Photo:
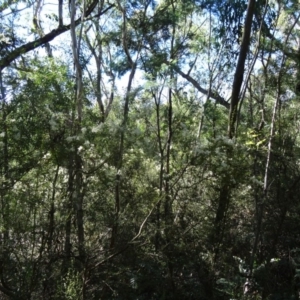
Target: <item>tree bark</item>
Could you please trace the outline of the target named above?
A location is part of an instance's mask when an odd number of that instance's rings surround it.
[[[14,50],[9,53],[2,58],[0,60],[0,71],[7,67],[16,59],[25,54],[51,41],[55,38],[63,33],[67,32],[71,28],[71,24],[63,26],[60,26],[53,30],[44,36],[26,44],[21,46]],[[98,2],[99,1],[93,1],[86,11],[84,15],[85,19],[89,16],[90,16]],[[97,16],[102,15],[115,6],[112,4],[105,9]],[[78,26],[82,21],[82,16],[75,21],[75,26]]]
[[[175,71],[184,78],[188,80],[198,91],[207,96],[213,99],[219,104],[223,106],[227,109],[231,108],[230,107],[230,104],[222,97],[217,93],[210,90],[207,90],[201,87],[201,85],[193,78],[190,75],[186,74],[180,70],[180,68],[176,66],[172,66]]]
[[[234,77],[230,107],[229,117],[228,134],[229,138],[233,138],[235,135],[235,125],[237,118],[237,111],[240,98],[240,92],[243,81],[244,75],[245,63],[250,43],[250,39],[251,29],[253,18],[255,6],[255,0],[249,0],[244,28],[244,32],[238,60]]]
[[[232,94],[230,106],[229,116],[228,135],[230,139],[235,138],[235,127],[237,116],[237,111],[240,98],[240,92],[243,81],[245,64],[246,59],[250,43],[250,39],[251,29],[254,12],[255,4],[255,0],[249,0],[247,10],[244,28],[244,33],[242,38],[242,42],[233,82],[232,90]],[[226,215],[230,202],[230,194],[231,190],[230,183],[230,179],[231,173],[227,176],[222,178],[220,192],[216,214],[214,227],[212,240],[215,248],[214,251],[215,256],[215,260],[217,260],[219,252],[223,237]],[[231,160],[232,155],[232,149],[227,149],[226,155],[228,160]]]

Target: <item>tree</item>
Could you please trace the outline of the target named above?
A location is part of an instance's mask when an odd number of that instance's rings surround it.
[[[293,299],[297,293],[297,270],[300,262],[298,233],[299,213],[299,112],[297,84],[299,75],[298,42],[299,17],[296,1],[186,1],[178,0],[72,1],[68,4],[60,0],[51,11],[43,1],[28,3],[7,1],[1,4],[0,67],[1,108],[0,113],[0,299],[148,299]],[[25,17],[33,23],[24,23]]]

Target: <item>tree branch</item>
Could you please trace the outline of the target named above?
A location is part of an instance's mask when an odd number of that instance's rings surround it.
[[[191,83],[197,90],[203,94],[204,94],[213,99],[219,104],[229,109],[230,105],[226,100],[217,93],[212,91],[209,91],[201,87],[199,83],[189,75],[181,71],[180,68],[174,65],[172,65],[172,68],[180,75]]]
[[[272,33],[265,20],[256,12],[255,15],[255,17],[258,23],[261,23],[262,31],[263,34],[272,41],[273,41],[274,45],[285,55],[289,58],[295,61],[298,61],[299,59],[299,53],[291,48],[288,49],[285,43],[276,38],[273,33]]]
[[[23,45],[12,51],[3,57],[0,61],[0,71],[9,66],[11,62],[12,62],[16,59],[22,55],[31,51],[51,41],[58,36],[63,33],[71,29],[71,24],[68,25],[62,26],[61,26],[53,30],[44,36],[36,40]],[[92,13],[98,2],[97,0],[94,0],[92,4],[90,6],[85,13],[85,17],[87,17]],[[111,4],[99,14],[98,15],[102,15],[112,8],[115,4]],[[82,17],[79,17],[75,22],[75,26],[78,26],[82,21]]]

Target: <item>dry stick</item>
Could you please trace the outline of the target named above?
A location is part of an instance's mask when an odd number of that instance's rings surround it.
[[[140,226],[137,234],[129,241],[127,243],[123,248],[116,252],[112,254],[106,258],[99,262],[95,264],[92,268],[92,269],[96,268],[101,265],[105,263],[111,259],[122,253],[127,250],[130,245],[135,244],[137,239],[141,236],[143,229],[146,224],[147,221],[153,212],[156,207],[158,203],[162,201],[164,197],[164,195],[162,195],[162,196],[158,198],[156,202],[152,205],[152,207],[147,215],[143,221]]]
[[[137,234],[129,241],[128,241],[126,246],[120,250],[114,253],[105,259],[96,264],[93,268],[97,267],[102,264],[108,261],[118,255],[127,250],[130,245],[136,243],[136,241],[141,235],[144,227],[149,218],[158,204],[162,201],[165,196],[161,194],[157,200],[153,205],[149,212],[143,221],[140,226]],[[186,166],[182,172],[182,174],[183,174],[188,166]],[[168,243],[169,244],[165,245],[163,249],[165,248],[170,244]],[[173,188],[176,183],[175,182],[172,186],[172,188]],[[189,228],[184,234],[188,232]],[[179,177],[178,175],[178,181],[179,179],[180,175]],[[192,229],[195,225],[192,227],[191,227]]]

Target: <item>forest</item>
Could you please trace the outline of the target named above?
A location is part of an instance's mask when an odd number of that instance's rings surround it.
[[[295,0],[5,0],[0,0],[0,300],[27,300],[31,299],[76,300],[106,299],[117,300],[267,300],[292,300],[300,297],[300,2]]]

